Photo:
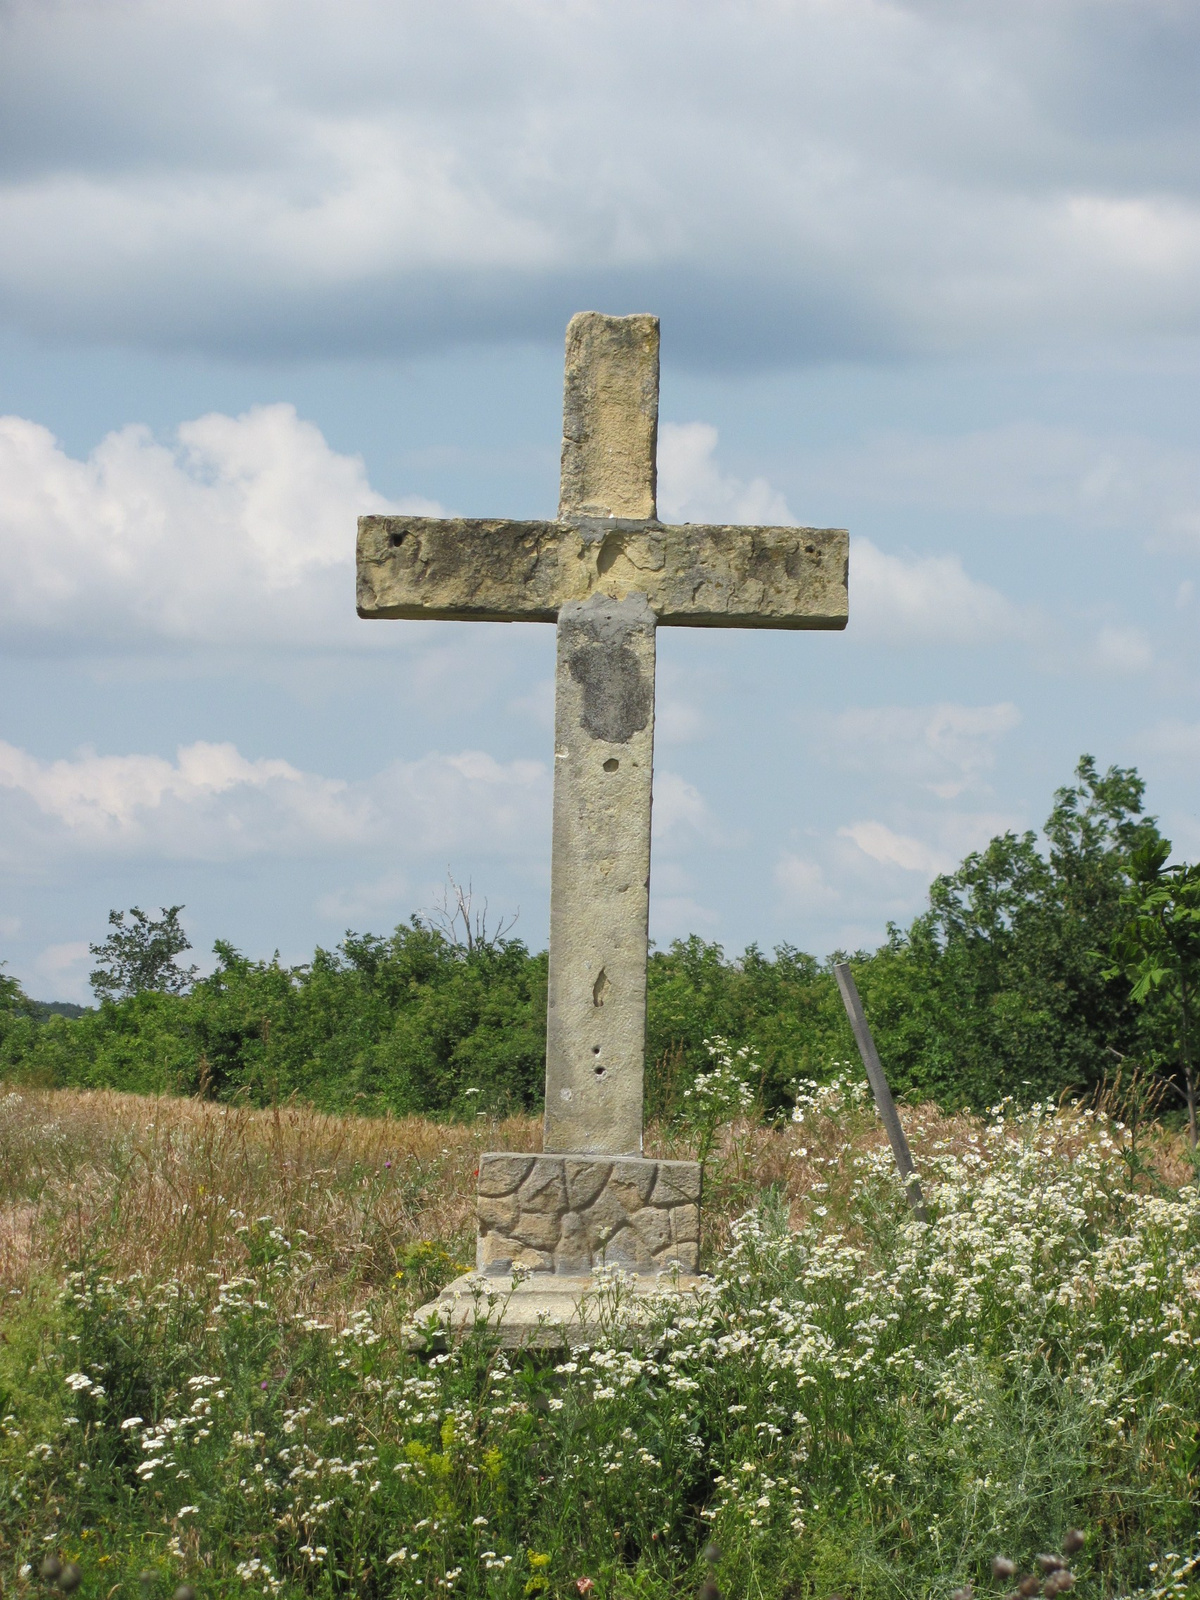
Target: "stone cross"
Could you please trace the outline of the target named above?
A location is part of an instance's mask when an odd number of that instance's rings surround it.
[[[544,1156],[485,1155],[480,1168],[480,1266],[498,1272],[519,1261],[536,1269],[580,1274],[602,1259],[652,1272],[669,1265],[696,1269],[700,1171],[691,1163],[641,1160],[656,626],[842,629],[847,623],[848,536],[843,530],[660,523],[655,506],[660,324],[652,315],[610,317],[588,311],[572,318],[567,331],[560,501],[555,521],[516,521],[372,515],[358,519],[357,614],[366,618],[556,622],[558,626]]]

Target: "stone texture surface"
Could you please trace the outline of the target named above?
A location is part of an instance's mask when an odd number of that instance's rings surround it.
[[[620,1336],[634,1333],[643,1322],[661,1315],[664,1302],[685,1315],[696,1313],[713,1290],[708,1280],[685,1274],[643,1278],[609,1288],[590,1276],[550,1276],[540,1273],[520,1281],[507,1274],[467,1274],[447,1285],[436,1299],[420,1309],[403,1333],[408,1349],[442,1348],[477,1325],[486,1322],[500,1346],[551,1349],[577,1346],[594,1340],[598,1323]]]
[[[610,519],[531,522],[373,515],[358,519],[357,613],[364,618],[554,622],[565,604],[601,594],[617,598],[643,593],[661,625],[802,629],[844,629],[848,615],[848,535],[844,530],[634,522]]]
[[[544,1149],[551,1152],[637,1154],[641,1152],[655,664],[655,618],[642,596],[616,602],[599,596],[563,607],[558,626]]]
[[[599,1266],[615,1266],[647,1276],[673,1271],[695,1273],[698,1264],[701,1173],[699,1163],[622,1158],[600,1160],[548,1154],[531,1155],[484,1154],[479,1171],[477,1270],[495,1276],[520,1266],[538,1274],[584,1277]],[[519,1167],[523,1173],[514,1190],[510,1185]]]
[[[654,519],[656,515],[656,457],[659,381],[659,321],[652,315],[613,317],[586,311],[571,318],[566,336],[559,517],[584,516]]]

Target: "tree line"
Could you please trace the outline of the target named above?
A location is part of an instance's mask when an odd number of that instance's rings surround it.
[[[1071,784],[1058,790],[1042,834],[1005,832],[931,885],[928,908],[905,929],[892,926],[879,949],[849,956],[889,1077],[898,1093],[981,1109],[1008,1094],[1022,1101],[1091,1091],[1120,1072],[1156,1081],[1168,1107],[1194,1103],[1191,1043],[1200,959],[1200,868],[1168,867],[1171,846],[1144,810],[1144,782],[1133,768],[1098,769],[1085,755]],[[0,972],[0,1074],[9,1080],[201,1095],[267,1104],[295,1095],[326,1109],[464,1116],[537,1109],[543,1091],[547,957],[512,937],[414,919],[386,936],[353,933],[299,966],[248,958],[224,940],[215,943],[216,968],[203,979],[177,962],[189,947],[174,906],[158,917],[114,911],[93,980],[100,1004],[76,1016],[49,1013]],[[694,935],[651,953],[648,975],[647,1094],[650,1115],[668,1115],[708,1056],[707,1039],[750,1046],[763,1110],[786,1108],[796,1078],[824,1079],[855,1054],[831,965],[784,943],[768,954],[753,944],[736,958]]]

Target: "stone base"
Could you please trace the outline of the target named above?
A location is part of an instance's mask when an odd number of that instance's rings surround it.
[[[480,1323],[489,1323],[500,1347],[554,1350],[591,1344],[603,1330],[633,1330],[661,1312],[663,1296],[696,1301],[712,1291],[709,1281],[693,1275],[662,1274],[651,1278],[573,1276],[539,1273],[515,1281],[511,1275],[473,1273],[462,1276],[444,1288],[438,1298],[420,1309],[404,1331],[404,1343],[409,1349],[442,1348]]]
[[[535,1274],[584,1279],[601,1267],[616,1267],[650,1276],[669,1271],[693,1274],[698,1270],[701,1167],[697,1162],[549,1154],[488,1153],[481,1156],[479,1169],[477,1271],[501,1277],[521,1267]]]

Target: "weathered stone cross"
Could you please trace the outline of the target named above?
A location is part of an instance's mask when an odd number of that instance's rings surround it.
[[[480,1171],[480,1267],[500,1272],[516,1261],[543,1271],[584,1273],[600,1258],[652,1272],[672,1264],[695,1270],[700,1174],[693,1164],[641,1160],[656,625],[840,630],[846,625],[848,535],[839,529],[661,524],[656,513],[659,324],[653,316],[609,317],[589,312],[573,317],[567,331],[559,519],[534,522],[371,515],[358,520],[358,614],[365,618],[557,622],[556,712],[544,1156],[484,1156]]]

